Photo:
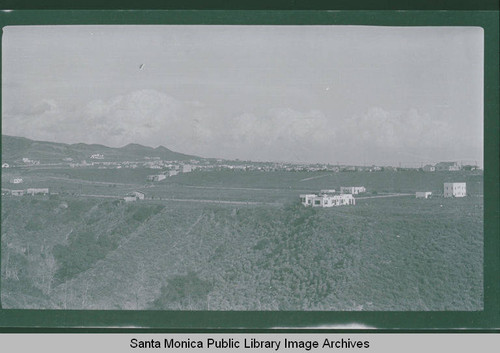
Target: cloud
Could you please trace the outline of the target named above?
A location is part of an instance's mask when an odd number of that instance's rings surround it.
[[[199,102],[181,101],[155,90],[139,90],[126,95],[120,95],[108,100],[94,100],[83,106],[72,109],[60,107],[55,100],[45,100],[38,102],[24,111],[19,111],[15,114],[11,112],[4,114],[3,125],[3,133],[43,140],[60,141],[71,143],[79,142],[92,143],[100,143],[111,146],[118,147],[134,142],[152,146],[163,144],[182,148],[184,142],[192,127],[188,121],[189,117],[198,115],[196,111],[204,108]]]
[[[3,133],[50,141],[97,143],[118,147],[132,142],[154,147],[163,145],[176,151],[210,157],[256,160],[281,160],[310,162],[379,163],[390,160],[419,161],[442,159],[479,143],[466,137],[451,123],[412,109],[405,111],[394,111],[374,107],[361,114],[346,118],[314,109],[300,111],[285,107],[270,109],[263,113],[243,112],[229,116],[222,116],[202,102],[181,100],[155,90],[140,90],[106,100],[95,100],[74,109],[62,107],[54,100],[43,100],[15,114],[4,114]]]
[[[446,133],[447,124],[437,119],[431,118],[429,114],[421,114],[415,109],[410,109],[407,111],[387,111],[378,107],[370,108],[365,114],[354,116],[349,122],[348,127],[350,131],[363,141],[369,143],[374,147],[397,148],[408,148],[426,145],[435,145],[449,139]]]
[[[247,113],[238,116],[231,120],[223,149],[231,149],[233,155],[237,154],[243,159],[251,159],[268,160],[293,160],[306,161],[310,156],[310,152],[316,144],[323,145],[328,136],[333,136],[335,132],[329,128],[329,121],[322,112],[315,110],[302,112],[287,108],[269,110],[266,114],[258,115]]]

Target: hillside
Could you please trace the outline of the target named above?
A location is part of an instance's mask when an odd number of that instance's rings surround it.
[[[134,144],[129,144],[120,148],[113,148],[102,145],[78,143],[79,144],[69,144],[32,140],[22,137],[2,135],[2,161],[9,163],[19,162],[23,158],[27,158],[40,161],[42,163],[55,163],[60,162],[65,158],[73,158],[75,161],[88,160],[92,154],[104,154],[104,161],[119,161],[144,159],[146,157],[158,157],[164,160],[178,160],[201,159],[198,157],[184,154],[172,151],[165,147],[161,146],[155,148]]]
[[[331,209],[307,209],[294,202],[280,207],[263,206],[255,207],[177,203],[158,204],[153,202],[126,204],[113,201],[53,198],[49,199],[3,199],[2,205],[2,304],[4,308],[134,309],[203,310],[482,310],[482,253],[482,198],[418,200],[411,198],[365,200],[354,207]]]

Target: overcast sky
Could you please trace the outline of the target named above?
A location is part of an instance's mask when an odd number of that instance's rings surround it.
[[[2,133],[34,139],[70,143],[98,143],[115,147],[136,143],[154,147],[162,145],[175,151],[207,157],[256,160],[396,165],[458,160],[476,161],[483,166],[483,30],[476,27],[377,27],[355,26],[16,26],[3,28],[2,65]]]

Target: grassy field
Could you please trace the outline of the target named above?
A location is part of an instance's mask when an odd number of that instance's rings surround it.
[[[444,182],[458,181],[467,182],[467,194],[476,196],[483,194],[483,175],[473,172],[450,172],[428,173],[413,171],[406,172],[346,173],[300,172],[216,171],[207,172],[197,171],[168,178],[160,182],[151,183],[146,181],[147,175],[156,174],[152,169],[75,169],[71,168],[61,169],[42,169],[34,168],[15,171],[10,170],[2,172],[2,188],[48,187],[53,192],[92,195],[112,195],[121,197],[131,191],[140,191],[145,193],[147,197],[166,198],[185,198],[215,200],[238,201],[275,202],[283,203],[295,201],[300,193],[317,192],[321,189],[338,189],[342,186],[364,185],[370,194],[399,192],[410,193],[417,191],[431,191],[435,194],[442,194]],[[15,176],[22,176],[24,183],[15,185],[9,183],[9,179]]]
[[[145,176],[152,173],[147,170],[110,171],[106,170],[33,170],[22,173],[26,185],[49,186],[60,195],[48,197],[2,197],[2,304],[4,308],[141,309],[206,310],[483,310],[483,215],[482,176],[471,172],[445,173],[401,172],[361,173],[253,172],[195,172],[176,176],[155,184],[145,183]],[[458,199],[435,198],[428,200],[407,197],[359,199],[355,206],[320,209],[305,208],[297,202],[299,193],[351,185],[365,185],[369,196],[381,193],[427,191],[441,193],[444,181],[466,181],[469,197]],[[141,190],[157,200],[129,203],[118,202],[118,197],[131,190]],[[171,201],[164,198],[242,201],[257,201],[270,204],[244,205]],[[84,197],[80,194],[116,195],[116,199]],[[2,173],[2,187],[8,187],[9,174]]]

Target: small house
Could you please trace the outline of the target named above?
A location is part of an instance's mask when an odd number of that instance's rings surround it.
[[[300,196],[301,202],[304,206],[311,206],[314,199],[317,195],[315,194],[302,194],[298,196]]]
[[[324,190],[320,190],[320,194],[335,194],[336,192],[336,190],[334,189],[322,189]]]
[[[138,199],[134,196],[126,196],[123,198],[125,202],[132,202],[137,200]]]
[[[2,168],[8,168],[11,166],[7,163],[3,163],[2,166]]]
[[[23,179],[19,177],[14,177],[16,178],[11,178],[10,181],[10,183],[14,184],[18,184],[23,183]]]
[[[341,187],[340,189],[340,193],[343,194],[357,194],[361,193],[366,192],[366,188],[363,186],[356,186],[358,187],[352,186],[348,186],[350,187]]]
[[[147,176],[147,180],[150,181],[157,182],[155,181],[160,181],[166,179],[166,175],[162,174],[157,174],[159,175],[151,175]]]
[[[25,192],[24,190],[11,190],[11,195],[14,196],[23,196]]]
[[[144,200],[145,196],[145,194],[140,192],[139,192],[136,191],[132,192],[131,196],[135,196],[136,198],[140,200]]]
[[[425,165],[422,169],[424,170],[422,171],[428,172],[432,172],[436,171],[436,167],[432,165]]]
[[[435,170],[438,171],[458,171],[461,169],[458,163],[456,162],[440,162],[435,165]]]
[[[49,189],[47,188],[29,188],[26,190],[26,194],[29,195],[33,195],[31,196],[38,195],[45,195],[49,194]]]
[[[432,196],[432,192],[428,192],[428,191],[426,192],[416,192],[416,198],[422,198],[427,199],[431,197]]]
[[[451,183],[444,183],[444,194],[443,192],[444,197],[465,197],[466,195],[466,183],[464,182],[453,182]]]

